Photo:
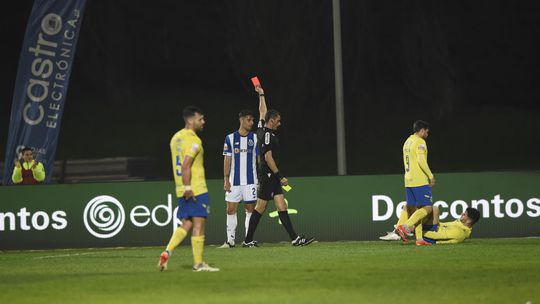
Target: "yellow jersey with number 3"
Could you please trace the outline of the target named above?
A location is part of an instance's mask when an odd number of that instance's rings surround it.
[[[182,164],[186,156],[190,156],[194,159],[191,168],[191,186],[195,196],[202,194],[209,192],[208,191],[205,179],[204,164],[203,156],[204,152],[201,140],[193,130],[183,128],[172,137],[170,144],[172,159],[173,172],[176,188],[176,194],[179,198],[183,196],[184,192],[184,187],[182,179]]]
[[[433,178],[433,175],[427,163],[427,159],[428,151],[426,143],[424,139],[413,133],[405,142],[403,146],[403,159],[405,172],[404,179],[405,187],[417,187],[427,185],[429,184],[429,180]]]

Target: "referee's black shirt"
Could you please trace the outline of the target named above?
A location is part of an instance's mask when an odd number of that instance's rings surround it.
[[[257,133],[257,140],[261,157],[260,158],[259,169],[258,171],[259,175],[268,175],[268,173],[272,174],[273,173],[268,166],[264,156],[268,151],[272,151],[272,156],[275,162],[277,167],[279,168],[279,141],[277,137],[274,133],[272,129],[264,127],[265,121],[261,119],[258,124]]]

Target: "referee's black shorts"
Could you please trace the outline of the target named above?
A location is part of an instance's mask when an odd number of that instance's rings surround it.
[[[277,178],[272,174],[269,176],[266,174],[260,174],[259,176],[258,195],[257,193],[258,198],[266,201],[273,200],[275,195],[283,194],[283,189],[282,191],[281,185]]]

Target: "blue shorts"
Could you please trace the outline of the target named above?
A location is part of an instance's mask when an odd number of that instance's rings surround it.
[[[439,225],[438,224],[434,225],[430,225],[424,224],[422,225],[423,231],[430,231],[437,232],[438,230]]]
[[[438,224],[434,225],[431,225],[423,224],[423,231],[430,231],[437,232],[439,227],[439,225]],[[428,238],[424,236],[423,239],[423,240],[432,244],[436,244],[436,240],[429,238]]]
[[[406,187],[406,197],[407,205],[414,206],[420,206],[433,205],[432,198],[432,193],[431,186],[427,185],[416,187]]]
[[[187,200],[183,197],[179,198],[178,201],[179,206],[177,214],[177,218],[182,219],[190,218],[195,217],[207,217],[210,212],[210,202],[208,193],[204,193],[196,196]]]

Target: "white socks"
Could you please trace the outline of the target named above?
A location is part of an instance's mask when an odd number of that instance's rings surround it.
[[[250,218],[251,218],[252,213],[250,213],[246,212],[245,215],[246,213],[245,224],[245,235],[243,236],[246,236],[248,231]]]
[[[231,215],[227,214],[227,221],[226,225],[227,235],[227,242],[232,245],[236,244],[235,243],[235,239],[237,223],[237,215],[235,214]]]
[[[226,228],[227,234],[227,242],[232,245],[235,245],[236,229],[238,224],[237,215],[235,214],[231,215],[227,214]],[[251,218],[252,213],[250,213],[246,212],[245,223],[245,232],[244,236],[248,234],[247,233],[249,226],[250,216]]]

